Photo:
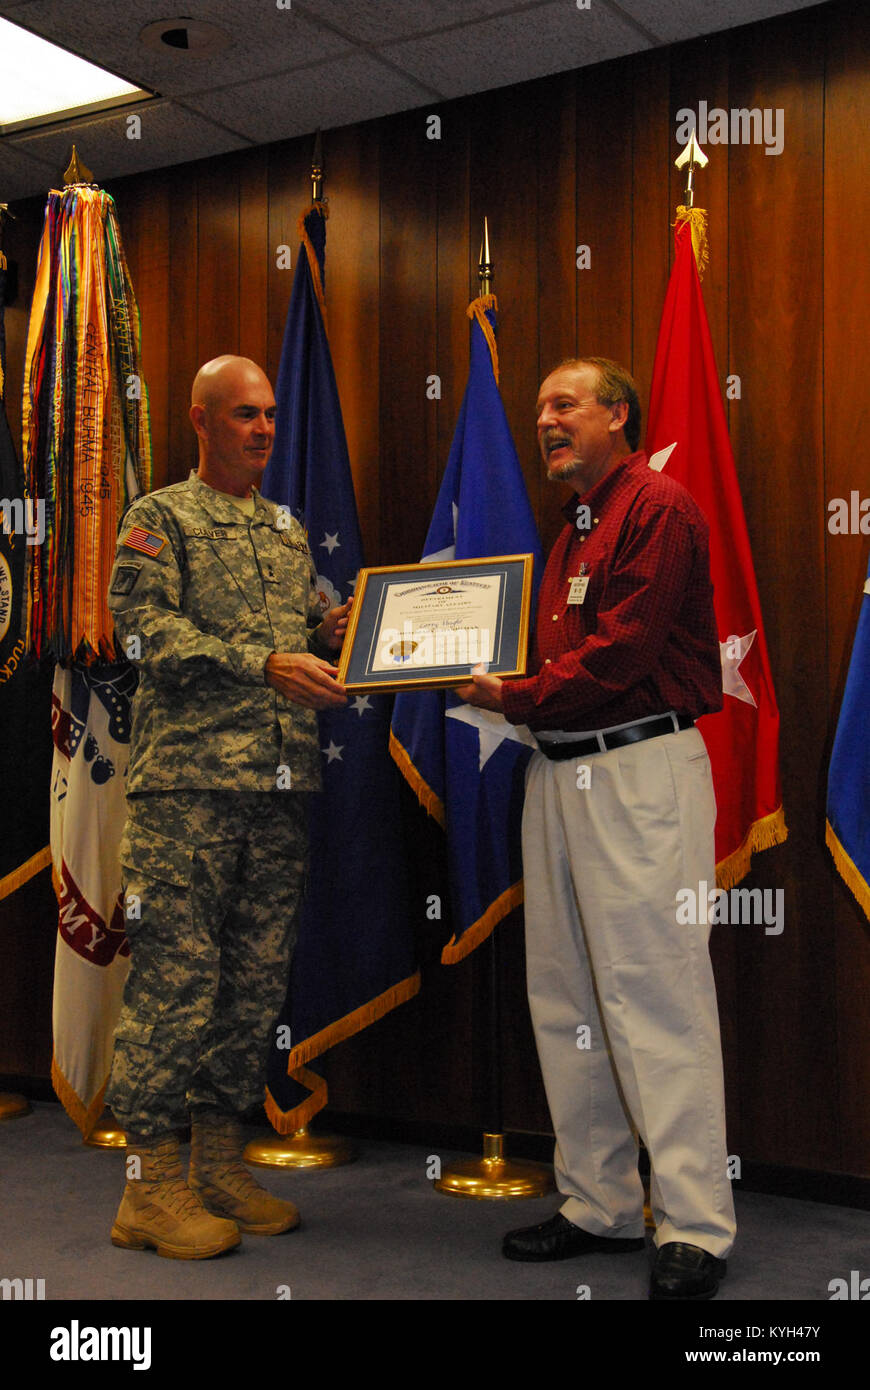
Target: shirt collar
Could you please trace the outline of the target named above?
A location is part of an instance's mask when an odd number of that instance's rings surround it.
[[[246,522],[251,519],[238,507],[226,497],[203,481],[195,470],[191,470],[188,480],[194,491],[198,501],[213,519],[223,523],[232,522]],[[268,507],[256,488],[252,488],[255,505],[254,518],[263,513],[268,514]]]
[[[593,514],[602,510],[606,504],[625,482],[629,471],[639,466],[647,464],[647,458],[643,449],[620,458],[594,486],[581,496],[574,494],[564,506],[562,510],[566,520],[574,524],[579,506],[587,506]]]

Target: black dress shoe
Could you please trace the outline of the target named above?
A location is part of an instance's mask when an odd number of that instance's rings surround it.
[[[649,1295],[650,1299],[706,1300],[714,1297],[727,1269],[727,1262],[694,1245],[681,1242],[669,1242],[659,1248],[652,1274]]]
[[[624,1253],[644,1248],[645,1238],[609,1238],[589,1233],[569,1221],[559,1212],[540,1225],[510,1231],[504,1238],[502,1252],[505,1257],[516,1261],[539,1262],[566,1259],[593,1252]]]

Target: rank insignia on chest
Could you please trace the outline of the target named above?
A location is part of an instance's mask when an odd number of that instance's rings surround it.
[[[302,554],[307,555],[308,549],[306,544],[298,541],[294,541],[288,531],[283,530],[279,532],[282,544],[297,551]]]
[[[156,557],[167,543],[165,537],[139,526],[134,525],[130,527],[126,534],[122,537],[121,544],[127,547],[138,551],[152,558]]]

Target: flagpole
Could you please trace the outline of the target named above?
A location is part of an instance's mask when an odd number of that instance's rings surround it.
[[[355,1146],[343,1137],[331,1134],[312,1134],[306,1124],[287,1135],[271,1134],[248,1141],[244,1153],[244,1160],[252,1166],[290,1168],[330,1168],[347,1164],[356,1160],[358,1152]],[[319,129],[315,136],[310,175],[312,187],[312,204],[323,203],[323,164],[321,134]]]
[[[489,1092],[486,1104],[489,1123],[483,1134],[483,1157],[452,1164],[443,1169],[433,1186],[439,1191],[450,1195],[499,1200],[543,1196],[554,1188],[551,1169],[540,1164],[506,1159],[504,1151],[502,1088],[501,1018],[499,978],[499,931],[493,930],[484,948],[489,951],[489,982],[487,1031],[489,1038]],[[488,233],[488,220],[485,216],[478,268],[480,298],[491,295],[494,272]]]
[[[126,1134],[109,1109],[105,1108],[97,1121],[84,1138],[83,1143],[88,1146],[103,1148],[123,1148],[126,1144]],[[77,146],[72,144],[69,164],[63,174],[63,183],[65,188],[81,185],[96,187],[92,171],[83,162],[78,155]]]

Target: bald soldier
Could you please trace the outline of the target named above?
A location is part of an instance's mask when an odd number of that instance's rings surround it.
[[[124,896],[140,914],[127,922],[132,964],[117,1028],[108,1102],[127,1133],[127,1186],[110,1235],[115,1245],[176,1258],[207,1258],[239,1244],[240,1233],[277,1234],[300,1224],[296,1207],[265,1192],[242,1162],[242,1114],[262,1101],[268,1044],[285,992],[307,856],[306,799],[321,784],[315,711],[347,702],[332,659],[342,644],[350,603],[323,614],[305,534],[295,518],[256,491],[271,455],[275,424],[275,398],[265,373],[248,359],[223,355],[201,368],[193,384],[190,417],[198,439],[199,467],[188,479],[136,500],[122,520],[109,597],[118,644],[138,667],[127,784],[128,817],[121,844]],[[177,1130],[192,1123],[189,1181],[182,1176]]]

